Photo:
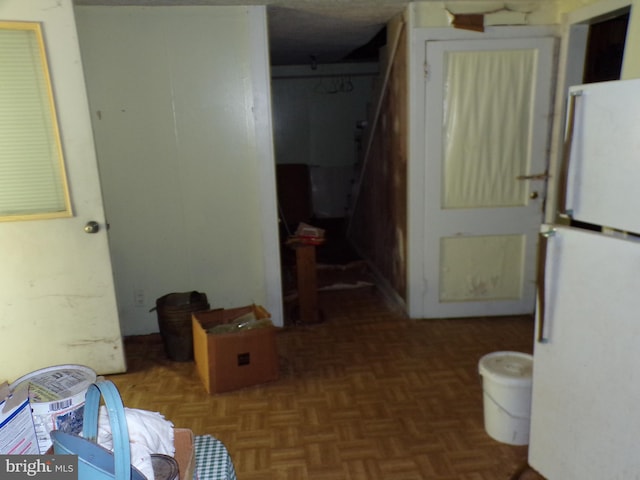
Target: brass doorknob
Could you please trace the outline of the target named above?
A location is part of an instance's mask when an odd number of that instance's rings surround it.
[[[534,192],[531,192],[529,196],[531,200],[532,199],[537,199],[539,195],[537,191],[532,191]]]
[[[84,230],[86,233],[93,234],[99,232],[100,228],[98,222],[94,221],[90,221],[85,225]]]

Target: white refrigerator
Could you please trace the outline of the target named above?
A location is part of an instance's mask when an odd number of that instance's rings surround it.
[[[626,80],[570,87],[564,161],[560,183],[559,204],[560,218],[572,218],[571,224],[543,225],[540,238],[540,250],[529,457],[529,464],[549,480],[640,480],[640,236],[640,80]]]

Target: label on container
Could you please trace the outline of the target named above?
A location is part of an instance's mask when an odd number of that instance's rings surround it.
[[[95,373],[78,369],[65,368],[42,373],[27,378],[16,386],[16,389],[28,387],[30,400],[37,403],[52,402],[68,398],[73,396],[80,392],[85,392],[88,388],[96,379]],[[62,405],[60,409],[69,407]]]
[[[0,388],[0,397],[3,399],[0,402],[0,454],[23,455],[33,455],[39,453],[37,438],[27,396],[19,393],[9,397],[8,385],[3,389]]]
[[[54,430],[60,430],[67,433],[80,434],[82,430],[85,398],[88,387],[96,381],[96,373],[87,367],[79,366],[61,366],[59,367],[52,367],[28,374],[16,381],[13,386],[15,392],[28,391],[33,420],[37,437],[40,453],[44,454],[52,444],[49,433]]]

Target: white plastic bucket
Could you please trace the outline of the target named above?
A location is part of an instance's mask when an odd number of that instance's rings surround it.
[[[46,368],[27,374],[13,382],[10,387],[13,392],[28,387],[29,399],[37,437],[40,454],[45,454],[52,444],[50,434],[51,430],[61,430],[69,433],[80,434],[82,430],[85,398],[86,392],[89,386],[96,381],[96,372],[88,367],[81,365],[60,365]]]
[[[532,382],[533,356],[524,353],[507,351],[488,354],[482,357],[479,362],[479,372],[482,377],[484,414],[484,421],[485,429],[489,436],[498,441],[513,445],[527,445],[529,440]]]

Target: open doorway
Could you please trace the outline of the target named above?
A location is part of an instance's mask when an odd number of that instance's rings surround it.
[[[371,288],[374,283],[368,267],[347,237],[348,216],[353,189],[357,181],[362,139],[379,74],[379,50],[386,44],[386,27],[380,27],[362,44],[355,44],[339,53],[333,42],[345,25],[341,24],[333,35],[325,38],[326,46],[316,43],[308,46],[308,51],[303,55],[300,45],[291,45],[292,52],[288,52],[281,38],[274,34],[276,40],[271,46],[271,83],[274,141],[281,250],[281,263],[286,324],[298,321],[296,309],[299,299],[296,251],[288,242],[301,224],[308,224],[324,231],[324,242],[315,247],[315,263],[318,291],[366,287]],[[309,25],[315,21],[322,23],[324,17],[313,19],[298,12],[292,17]],[[278,10],[275,24],[281,23],[280,15],[292,13]]]
[[[622,64],[627,30],[629,19],[628,11],[617,16],[594,23],[589,26],[583,83],[591,83],[621,79]]]
[[[564,60],[567,74],[561,87],[564,102],[569,87],[575,85],[620,79],[630,12],[630,0],[627,6],[612,10],[608,10],[606,5],[602,4],[577,10],[568,14],[568,33],[565,44]]]
[[[377,64],[369,62],[362,64],[348,63],[318,65],[314,70],[308,65],[272,67],[272,104],[274,123],[274,139],[281,253],[281,268],[285,306],[285,320],[289,312],[292,321],[296,321],[296,304],[299,299],[297,260],[297,249],[289,242],[300,226],[305,224],[322,230],[324,241],[315,247],[315,267],[318,291],[353,288],[371,287],[373,283],[368,267],[347,237],[348,216],[353,186],[357,180],[362,124],[366,122],[367,108],[377,76]]]

